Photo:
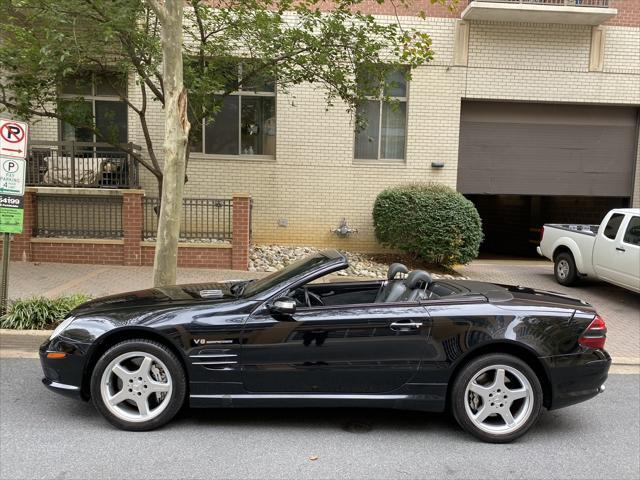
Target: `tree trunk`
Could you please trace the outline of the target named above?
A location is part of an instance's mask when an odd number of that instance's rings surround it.
[[[184,0],[165,0],[164,7],[157,11],[162,27],[163,71],[165,94],[165,132],[163,177],[161,201],[154,264],[154,286],[172,285],[176,283],[176,270],[185,174],[185,161],[190,125],[187,118],[187,93],[183,83],[183,61],[182,56],[183,36],[182,25]]]

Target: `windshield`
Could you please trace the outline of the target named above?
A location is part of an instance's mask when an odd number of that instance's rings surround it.
[[[247,297],[255,295],[268,290],[279,284],[287,281],[310,270],[315,268],[319,265],[327,262],[327,257],[319,253],[296,261],[279,271],[273,273],[263,278],[248,283],[244,289],[243,296]]]

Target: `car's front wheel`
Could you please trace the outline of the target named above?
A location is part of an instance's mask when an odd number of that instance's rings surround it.
[[[484,441],[495,443],[506,443],[514,440],[524,434],[533,426],[540,414],[543,400],[542,388],[534,371],[523,361],[516,357],[505,354],[488,354],[475,359],[462,369],[456,379],[453,387],[451,401],[454,416],[463,429]]]
[[[97,362],[91,377],[91,394],[93,402],[100,413],[111,423],[121,429],[139,431],[150,430],[161,426],[171,420],[180,409],[184,401],[186,386],[185,374],[180,362],[167,347],[159,343],[143,339],[124,341],[115,345],[105,352]]]

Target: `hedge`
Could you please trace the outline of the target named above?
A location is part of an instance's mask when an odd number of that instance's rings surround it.
[[[376,237],[383,245],[417,255],[429,262],[446,266],[468,263],[477,256],[483,237],[481,219],[474,205],[461,194],[449,187],[441,184],[410,184],[386,189],[378,195],[373,208],[373,218]]]

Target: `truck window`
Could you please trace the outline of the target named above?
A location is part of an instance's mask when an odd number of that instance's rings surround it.
[[[623,214],[613,214],[609,220],[604,230],[604,234],[607,238],[611,239],[615,239],[617,235],[618,231],[623,220],[624,216]]]
[[[635,245],[640,245],[640,217],[634,215],[630,220],[623,239],[624,242]]]

